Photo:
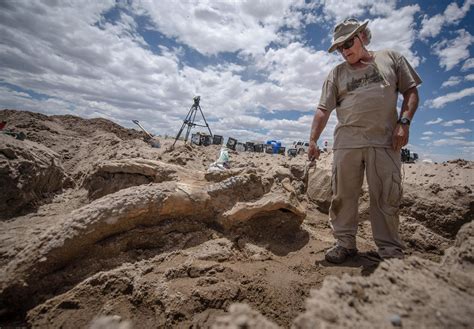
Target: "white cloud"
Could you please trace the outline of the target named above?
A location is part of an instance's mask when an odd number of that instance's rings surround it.
[[[438,117],[437,119],[430,121],[429,121],[424,124],[428,125],[432,125],[440,123],[444,120],[443,119]]]
[[[456,136],[461,134],[465,134],[470,132],[473,131],[467,128],[458,128],[453,131],[447,132],[442,133],[447,136]]]
[[[423,132],[423,135],[434,135],[434,132],[430,131],[427,131]]]
[[[463,60],[469,58],[469,49],[470,45],[474,42],[474,38],[467,30],[462,29],[457,31],[458,35],[455,39],[450,40],[444,39],[441,41],[434,44],[432,48],[434,53],[439,57],[440,62],[440,66],[445,68],[446,71],[450,70],[459,63]]]
[[[255,135],[250,124],[245,129],[227,118],[234,118],[240,115],[266,116],[265,110],[293,109],[303,112],[312,111],[317,101],[316,85],[320,84],[329,67],[315,66],[319,61],[336,62],[328,53],[318,52],[302,46],[289,48],[301,57],[308,56],[307,60],[300,63],[296,61],[291,62],[283,56],[280,63],[275,62],[274,66],[290,72],[319,69],[312,78],[308,73],[304,78],[308,85],[304,86],[295,79],[281,77],[277,82],[259,82],[249,79],[245,81],[240,76],[248,67],[227,63],[196,69],[181,60],[183,48],[167,48],[161,44],[159,55],[143,45],[144,39],[136,33],[137,24],[130,15],[120,14],[119,21],[109,22],[101,15],[115,3],[69,8],[66,4],[59,8],[34,2],[23,2],[9,11],[0,11],[0,30],[3,34],[0,55],[0,60],[4,66],[0,72],[0,79],[14,85],[50,96],[47,100],[32,99],[27,93],[16,93],[6,87],[1,90],[0,98],[3,106],[52,114],[67,113],[84,117],[101,116],[130,127],[132,119],[146,119],[154,132],[171,134],[177,131],[192,102],[192,97],[197,94],[202,96],[201,106],[212,129],[222,133],[235,131],[242,135]],[[295,134],[306,137],[312,121],[307,122],[305,129],[295,120],[289,120],[286,124],[286,132],[274,138]],[[263,139],[266,127],[262,124],[263,133],[257,134]]]
[[[376,2],[364,0],[343,1],[337,0],[325,0],[323,10],[327,20],[334,20],[339,22],[348,17],[359,17],[364,16],[367,12],[374,16],[380,15],[385,16],[390,15],[395,10],[396,2],[395,0],[381,0]]]
[[[41,93],[78,103],[86,101],[107,102],[121,108],[152,108],[163,105],[158,99],[163,90],[170,88],[174,83],[170,76],[176,76],[178,71],[177,59],[170,56],[158,56],[141,47],[140,39],[137,43],[131,33],[122,33],[121,29],[108,23],[102,24],[101,28],[93,25],[101,20],[100,14],[111,7],[94,7],[80,6],[76,8],[46,6],[40,3],[19,2],[14,11],[9,13],[10,20],[1,19],[5,45],[0,55],[1,62],[9,64],[0,73],[0,77],[12,84]],[[31,26],[17,23],[25,20],[31,22]],[[123,23],[128,29],[133,25]],[[182,88],[175,88],[179,95]],[[39,13],[43,12],[48,13],[46,16]],[[13,24],[8,27],[2,24]]]
[[[445,19],[443,15],[439,14],[438,14],[434,16],[430,18],[429,17],[425,16],[422,21],[422,27],[419,33],[421,39],[425,39],[428,37],[433,37],[438,35],[441,30],[442,27],[445,22]]]
[[[453,24],[459,23],[459,22],[466,14],[469,11],[471,6],[474,2],[474,1],[470,0],[466,0],[461,8],[459,8],[456,2],[452,2],[446,9],[444,13],[445,16],[448,23]]]
[[[471,74],[467,75],[463,78],[465,78],[465,80],[470,81],[474,81],[474,74]]]
[[[456,128],[458,129],[454,129],[454,131],[445,131],[443,134],[443,135],[448,136],[457,136],[452,138],[462,140],[466,139],[463,137],[458,135],[466,134],[472,132],[472,130],[468,128]]]
[[[461,69],[462,72],[463,70],[463,72],[471,69],[474,68],[474,58],[470,58],[466,60],[463,65]]]
[[[467,88],[462,90],[458,92],[454,92],[435,98],[436,99],[426,101],[425,105],[431,107],[435,108],[439,108],[443,107],[448,103],[462,99],[462,98],[474,95],[474,87],[470,87],[472,88]]]
[[[323,81],[329,70],[342,60],[340,56],[307,45],[300,30],[309,22],[318,22],[319,28],[332,30],[333,21],[343,16],[374,17],[370,24],[373,34],[371,49],[391,48],[402,52],[415,67],[421,60],[412,48],[415,37],[415,16],[421,10],[418,5],[396,8],[396,0],[376,2],[364,0],[353,2],[328,1],[326,7],[315,2],[295,1],[184,1],[144,1],[140,2],[116,1],[55,2],[21,1],[0,10],[0,63],[0,81],[20,88],[20,92],[11,87],[0,86],[0,104],[5,107],[54,114],[71,114],[83,117],[104,117],[131,128],[131,119],[144,120],[152,133],[174,135],[182,124],[195,95],[201,95],[201,106],[213,132],[245,140],[274,138],[289,142],[299,139],[307,139]],[[321,137],[330,141],[337,121],[333,112]],[[294,120],[282,119],[282,110],[293,110]],[[321,7],[330,22],[315,16]],[[150,22],[143,26],[143,18],[136,15],[149,16]],[[141,33],[144,28],[148,30],[146,39]],[[41,99],[30,95],[45,94]],[[114,15],[105,15],[112,8]],[[322,37],[315,32],[314,40]]]
[[[372,40],[369,47],[375,50],[380,49],[393,49],[399,51],[405,56],[412,66],[416,67],[420,64],[420,59],[412,49],[413,44],[415,40],[415,15],[421,8],[417,5],[403,7],[393,11],[390,16],[375,18],[368,25],[372,32]]]
[[[301,29],[304,19],[303,13],[299,10],[306,7],[304,1],[288,1],[284,0],[268,1],[215,1],[205,2],[197,0],[185,1],[150,1],[144,0],[134,3],[134,8],[136,12],[150,17],[153,24],[157,30],[170,38],[175,38],[180,42],[189,46],[203,54],[210,55],[215,55],[221,52],[232,52],[241,51],[246,54],[264,54],[266,46],[273,42],[283,42],[282,36],[277,32],[284,27],[294,29]]]
[[[426,15],[423,18],[422,23],[422,27],[419,33],[421,39],[426,39],[429,37],[435,37],[439,34],[441,30],[444,25],[457,25],[470,9],[471,5],[473,4],[473,0],[466,0],[461,8],[457,4],[456,2],[453,2],[448,5],[443,14],[439,14],[435,15],[430,18]]]
[[[422,140],[431,140],[431,137],[429,136],[425,136],[420,138]]]
[[[464,124],[465,122],[465,121],[461,119],[458,119],[449,121],[443,123],[442,126],[450,127],[456,124]]]
[[[435,146],[459,146],[470,147],[474,147],[474,141],[459,140],[459,139],[450,138],[448,139],[442,139],[434,141],[433,144]]]
[[[429,161],[433,161],[438,163],[449,160],[462,158],[463,159],[470,160],[474,158],[474,153],[471,151],[467,152],[466,149],[468,147],[458,146],[456,147],[451,147],[447,148],[445,147],[430,149],[429,151],[425,151],[420,157],[424,161],[425,157]],[[448,149],[452,151],[449,153],[440,153],[438,149],[440,149],[444,151]]]
[[[460,76],[451,76],[447,81],[443,82],[441,87],[449,87],[454,86],[459,84],[462,80]]]
[[[277,82],[279,86],[298,86],[302,92],[306,92],[305,89],[309,88],[319,90],[324,80],[331,69],[340,62],[340,58],[334,54],[329,54],[325,51],[316,51],[309,48],[305,47],[300,43],[292,43],[286,47],[278,49],[269,49],[266,54],[259,59],[256,64],[256,68],[270,72],[268,78],[272,81]],[[314,105],[314,94],[313,97],[313,103],[308,105]]]
[[[3,86],[0,86],[0,104],[2,104],[2,108],[27,110],[37,112],[41,112],[45,114],[51,115],[58,114],[74,114],[73,111],[68,110],[72,104],[62,100],[53,98],[41,99],[34,99],[28,94],[23,92],[19,92],[11,90]]]
[[[454,130],[456,131],[454,132],[460,133],[462,134],[471,132],[473,130],[466,128],[459,128]]]

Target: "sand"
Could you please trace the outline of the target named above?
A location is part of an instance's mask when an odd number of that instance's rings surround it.
[[[209,172],[209,167],[219,156],[221,145],[191,146],[179,140],[172,151],[173,138],[160,138],[161,148],[152,148],[141,131],[125,128],[104,119],[87,120],[71,116],[50,116],[18,110],[2,110],[0,120],[8,121],[5,129],[27,133],[24,141],[0,133],[0,179],[2,190],[0,197],[0,326],[123,328],[187,327],[200,328],[345,328],[349,327],[386,328],[394,327],[469,328],[474,321],[473,239],[473,162],[462,160],[433,164],[419,163],[403,165],[403,188],[400,231],[406,247],[404,260],[381,261],[376,257],[368,217],[368,198],[366,185],[361,193],[358,241],[359,255],[338,267],[324,261],[324,253],[334,242],[328,222],[332,153],[323,153],[315,168],[308,169],[308,162],[303,155],[292,157],[271,154],[229,151],[231,169],[220,172]]]

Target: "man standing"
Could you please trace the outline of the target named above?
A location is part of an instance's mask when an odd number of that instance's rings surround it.
[[[308,156],[311,161],[318,159],[320,151],[316,143],[326,125],[332,110],[336,110],[338,121],[334,134],[334,159],[332,177],[332,197],[330,211],[330,222],[337,245],[327,251],[325,257],[327,261],[338,264],[357,254],[356,237],[358,222],[358,201],[365,171],[369,188],[370,202],[370,218],[374,240],[377,246],[379,256],[383,258],[403,257],[403,246],[398,233],[399,219],[399,207],[401,196],[401,170],[400,149],[408,143],[409,127],[418,105],[417,85],[421,83],[420,77],[402,55],[392,50],[370,51],[364,47],[370,43],[371,33],[367,27],[368,21],[361,23],[355,19],[347,19],[335,26],[332,44],[328,51],[332,52],[337,49],[341,54],[345,61],[334,68],[329,74],[323,85],[320,101],[313,119]],[[403,101],[399,118],[396,109],[398,93],[403,94]]]

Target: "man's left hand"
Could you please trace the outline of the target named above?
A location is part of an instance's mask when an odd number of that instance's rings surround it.
[[[409,137],[409,125],[403,125],[397,124],[393,133],[392,138],[392,146],[395,151],[400,151],[402,147],[406,145],[408,143]]]

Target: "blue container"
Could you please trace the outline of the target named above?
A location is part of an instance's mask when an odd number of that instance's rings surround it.
[[[279,150],[281,146],[281,142],[277,142],[273,143],[273,154],[278,154],[279,152]]]
[[[278,154],[279,150],[281,146],[281,142],[278,142],[274,140],[269,140],[265,143],[268,145],[272,145],[272,153],[274,154]]]

